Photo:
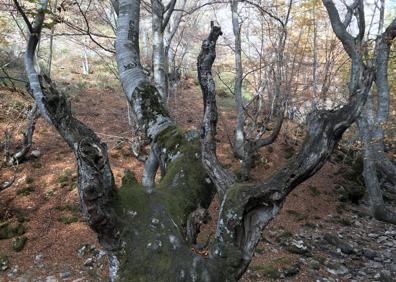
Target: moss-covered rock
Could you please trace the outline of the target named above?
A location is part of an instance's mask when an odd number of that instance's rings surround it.
[[[29,187],[25,187],[21,189],[20,188],[17,192],[16,191],[17,195],[24,196],[28,196],[33,192],[35,191],[35,188],[31,186],[27,186]]]
[[[0,223],[0,240],[4,239],[8,239],[13,238],[13,237],[22,235],[25,233],[26,229],[23,224],[19,223],[3,222],[4,223]]]
[[[14,251],[19,252],[23,249],[27,241],[27,237],[23,236],[19,237],[18,237],[14,239],[12,243],[12,247]]]

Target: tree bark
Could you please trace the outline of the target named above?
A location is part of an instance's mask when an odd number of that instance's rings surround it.
[[[72,149],[77,159],[79,193],[82,212],[93,230],[98,234],[100,242],[109,255],[110,281],[235,281],[242,276],[249,264],[263,229],[278,212],[285,198],[296,186],[319,170],[334,149],[342,134],[356,119],[363,107],[372,82],[372,77],[360,60],[353,60],[351,78],[356,84],[350,84],[350,98],[348,104],[336,111],[317,111],[309,117],[307,135],[300,152],[295,159],[272,176],[256,184],[237,183],[235,175],[221,166],[217,159],[215,141],[217,118],[215,86],[211,70],[216,55],[215,50],[217,40],[221,33],[220,28],[213,26],[208,38],[204,40],[198,60],[198,74],[204,101],[204,116],[200,144],[197,131],[184,132],[173,122],[161,101],[159,91],[151,84],[143,71],[139,56],[139,26],[140,0],[120,0],[118,7],[119,14],[116,40],[117,62],[123,90],[139,124],[151,142],[152,153],[145,166],[149,189],[136,181],[132,173],[126,172],[121,189],[116,189],[107,154],[107,148],[91,129],[72,116],[70,102],[57,91],[50,80],[46,80],[48,91],[44,91],[34,67],[34,55],[45,14],[46,0],[37,14],[29,40],[25,60],[26,69],[35,100],[43,116],[47,117]],[[195,241],[199,226],[193,219],[204,213],[213,199],[216,189],[220,197],[221,203],[215,238],[209,245],[209,258],[203,258],[191,250],[191,244]],[[159,166],[164,167],[164,176],[155,188],[153,177]],[[355,77],[364,77],[363,82]],[[359,52],[354,49],[349,53]]]
[[[377,37],[375,48],[373,64],[375,67],[375,83],[378,95],[378,106],[374,107],[372,94],[369,98],[365,111],[363,111],[358,123],[359,127],[359,132],[364,144],[364,168],[363,175],[370,200],[372,213],[375,218],[379,220],[391,223],[396,224],[396,213],[386,208],[378,177],[379,174],[384,175],[395,187],[396,183],[396,167],[387,157],[384,152],[384,126],[387,121],[389,113],[389,85],[387,76],[391,42],[396,36],[396,17],[388,28],[381,34]],[[377,113],[374,112],[377,107]]]
[[[232,23],[234,36],[234,43],[235,47],[234,51],[235,55],[235,74],[234,91],[236,106],[237,118],[236,122],[235,135],[235,142],[234,147],[235,155],[239,158],[243,159],[245,154],[245,150],[244,146],[245,140],[245,134],[244,130],[245,116],[243,103],[242,90],[242,78],[243,74],[241,52],[241,24],[239,20],[238,7],[239,0],[231,0]]]
[[[160,94],[164,103],[167,101],[169,84],[168,79],[167,67],[164,44],[164,29],[163,25],[164,17],[164,7],[161,0],[151,0],[152,10],[152,19],[153,41],[153,70],[155,86]]]

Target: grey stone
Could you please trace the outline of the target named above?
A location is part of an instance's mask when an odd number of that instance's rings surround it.
[[[341,264],[336,262],[333,262],[328,264],[326,270],[330,273],[334,275],[344,275],[348,273],[349,273],[349,271],[345,266]]]
[[[37,262],[41,262],[42,261],[44,257],[43,254],[39,254],[35,256],[35,260],[36,264]]]
[[[372,260],[379,255],[374,251],[370,249],[366,249],[368,248],[364,249],[363,250],[363,255],[367,258],[371,260]]]
[[[70,271],[66,271],[64,272],[59,274],[60,278],[63,279],[70,277],[71,275]]]
[[[347,254],[351,254],[355,251],[353,251],[353,247],[348,243],[342,240],[336,236],[331,234],[325,234],[324,236],[324,240],[325,240],[330,244],[340,249],[343,253]]]
[[[382,270],[380,273],[380,281],[385,282],[391,282],[392,280],[392,275],[390,271],[388,270]]]
[[[35,158],[39,158],[41,156],[41,152],[38,150],[34,150],[31,152],[31,156]]]
[[[85,260],[84,265],[85,266],[92,267],[94,264],[94,259],[93,258],[89,258]]]

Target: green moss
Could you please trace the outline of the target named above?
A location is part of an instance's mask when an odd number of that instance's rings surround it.
[[[298,259],[291,257],[282,257],[274,260],[274,264],[277,265],[281,272],[287,277],[289,277],[297,274],[300,270],[300,263],[298,260]]]
[[[30,184],[34,183],[34,178],[32,177],[27,177],[25,181],[27,183],[25,184]]]
[[[27,241],[27,237],[23,236],[22,237],[18,237],[14,239],[12,243],[12,247],[14,251],[19,252],[23,249]]]
[[[66,204],[61,205],[56,207],[55,209],[59,211],[67,211],[75,213],[78,213],[79,211],[79,204],[66,203]]]
[[[19,223],[16,223],[4,222],[0,224],[0,240],[3,239],[8,239],[13,238],[13,237],[22,235],[25,233],[26,229],[23,224]]]
[[[68,183],[72,173],[72,170],[68,168],[64,170],[62,175],[58,177],[57,182],[62,186],[66,186]]]
[[[65,203],[65,204],[55,207],[55,209],[61,212],[66,213],[58,218],[58,221],[64,224],[69,224],[77,222],[79,219],[79,205],[74,203]]]
[[[184,138],[178,139],[180,145],[177,150],[181,155],[169,164],[167,173],[160,183],[158,188],[165,200],[168,209],[172,216],[174,221],[180,226],[186,221],[187,216],[199,206],[204,207],[208,207],[213,197],[215,191],[213,185],[207,182],[209,179],[202,165],[200,154],[200,144],[198,140],[189,142]],[[172,141],[166,141],[168,142],[179,143]]]
[[[122,187],[124,188],[133,189],[133,185],[134,186],[138,184],[138,182],[135,176],[131,170],[127,169],[124,170],[124,175],[122,178]]]
[[[77,222],[79,218],[77,217],[79,216],[73,215],[71,216],[62,216],[58,218],[58,221],[64,224],[71,224]]]
[[[311,195],[315,197],[316,197],[320,196],[321,192],[314,186],[311,185],[308,187]]]
[[[287,241],[293,237],[293,235],[290,231],[286,230],[282,230],[282,232],[276,237],[276,241],[281,244],[285,244],[286,242]]]
[[[168,154],[171,153],[171,154],[175,153],[180,146],[183,141],[183,132],[180,127],[174,125],[170,125],[172,126],[169,126],[160,133],[156,138],[155,142],[162,148],[166,148],[168,152]]]
[[[276,279],[280,278],[280,274],[281,274],[276,267],[272,264],[265,264],[261,265],[255,265],[251,266],[251,270],[259,272],[260,274],[266,278],[271,279]]]
[[[45,198],[48,199],[54,195],[55,193],[56,192],[52,189],[50,189],[46,191],[44,195]]]
[[[133,211],[140,214],[148,212],[148,198],[140,185],[137,181],[135,175],[129,170],[125,170],[120,189],[118,189],[116,196],[114,199],[114,206],[116,211],[119,216],[124,217],[128,212]]]
[[[136,89],[134,95],[138,95],[142,100],[141,104],[142,108],[142,114],[144,119],[148,121],[155,119],[158,114],[165,116],[169,115],[165,107],[163,106],[160,94],[154,86],[150,84],[146,84]]]
[[[19,195],[22,196],[26,196],[31,195],[29,194],[35,191],[35,188],[30,186],[20,189],[16,192],[18,196]]]

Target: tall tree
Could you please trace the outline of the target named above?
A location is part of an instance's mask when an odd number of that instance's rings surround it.
[[[141,126],[151,142],[151,152],[144,169],[145,183],[138,183],[131,173],[127,173],[121,188],[116,189],[107,154],[107,148],[91,129],[73,117],[70,104],[64,96],[56,90],[49,79],[41,81],[34,67],[34,57],[46,10],[47,0],[43,0],[32,25],[25,58],[25,67],[36,102],[43,116],[48,117],[61,136],[65,139],[77,158],[79,194],[82,212],[93,230],[98,234],[100,242],[109,255],[110,277],[112,281],[148,280],[153,281],[235,281],[246,271],[263,230],[279,211],[287,195],[299,184],[313,175],[323,166],[347,128],[357,119],[366,100],[373,78],[359,59],[360,46],[338,26],[342,23],[331,1],[323,0],[328,7],[330,17],[335,17],[334,29],[352,60],[350,95],[348,103],[338,110],[330,111],[322,110],[312,113],[308,120],[307,134],[297,157],[269,177],[255,184],[237,182],[234,173],[222,167],[217,159],[215,138],[217,118],[215,87],[211,69],[216,56],[216,43],[222,29],[212,25],[208,38],[203,41],[197,65],[199,79],[204,99],[204,114],[200,145],[198,132],[183,132],[170,117],[162,103],[160,93],[150,82],[142,68],[139,56],[139,30],[140,0],[120,0],[116,44],[117,64],[125,95]],[[202,213],[201,209],[207,209],[216,191],[219,195],[222,207],[219,211],[215,237],[209,246],[209,257],[205,259],[190,249],[200,228],[195,225]],[[159,166],[163,169],[163,177],[156,186],[153,178]],[[395,26],[390,26],[385,33],[385,38],[395,37]]]
[[[234,146],[235,154],[241,158],[243,158],[244,154],[244,145],[245,137],[244,128],[245,118],[243,102],[242,91],[242,79],[243,73],[242,64],[241,27],[242,23],[240,21],[238,7],[239,0],[231,0],[232,24],[234,36],[235,70],[235,76],[234,91],[236,107],[237,114],[237,118],[235,132],[235,144]]]
[[[392,41],[396,36],[396,17],[391,23],[384,32],[379,34],[376,40],[373,58],[368,60],[368,63],[364,63],[364,59],[368,51],[367,49],[369,44],[364,40],[365,36],[365,23],[364,4],[362,0],[357,0],[347,7],[347,13],[343,22],[332,0],[323,0],[330,17],[331,23],[336,34],[343,44],[346,51],[352,61],[351,76],[349,87],[350,90],[356,88],[361,84],[368,80],[374,80],[378,91],[378,112],[375,117],[373,111],[374,111],[372,95],[370,95],[365,109],[358,120],[359,130],[364,143],[364,169],[363,174],[370,198],[371,205],[373,214],[375,218],[392,223],[396,223],[396,214],[386,209],[379,183],[376,169],[387,174],[391,181],[395,181],[394,177],[396,170],[396,166],[385,157],[383,144],[384,136],[383,126],[388,117],[389,97],[389,89],[387,76],[390,48]],[[356,36],[351,35],[347,30],[352,20],[355,15],[359,30]]]
[[[180,0],[180,8],[182,11],[175,11],[176,4],[177,0],[170,0],[168,4],[165,6],[162,0],[151,0],[152,18],[153,44],[153,60],[154,82],[162,98],[163,102],[167,102],[169,87],[169,80],[168,76],[169,70],[169,59],[171,42],[179,26],[183,14],[183,10],[186,4],[186,0]]]

